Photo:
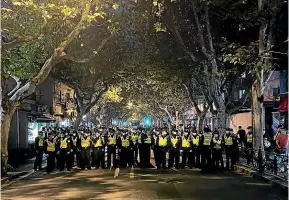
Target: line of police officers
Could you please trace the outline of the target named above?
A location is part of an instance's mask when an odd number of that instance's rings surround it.
[[[55,159],[57,162],[57,168],[62,172],[65,168],[69,171],[75,164],[82,169],[92,169],[118,167],[133,167],[137,165],[143,168],[150,167],[151,150],[153,150],[154,157],[157,168],[170,168],[174,167],[178,169],[186,167],[205,168],[209,168],[213,167],[220,168],[224,168],[223,157],[223,151],[225,151],[226,159],[226,169],[233,168],[238,159],[238,136],[234,134],[232,129],[226,129],[226,133],[222,136],[216,131],[204,130],[204,133],[195,131],[188,129],[181,131],[174,130],[169,134],[166,128],[162,129],[155,129],[152,131],[146,131],[140,128],[136,130],[132,129],[117,129],[101,127],[100,129],[95,128],[91,130],[87,129],[76,132],[71,129],[45,130],[45,132],[40,132],[35,141],[36,158],[34,168],[36,170],[41,168],[42,157],[45,153],[47,157],[47,173],[53,172],[55,165]],[[248,131],[246,139],[246,145],[247,149],[252,148],[253,137],[251,127]],[[167,164],[167,153],[169,154],[168,165]],[[108,161],[105,165],[105,157]]]

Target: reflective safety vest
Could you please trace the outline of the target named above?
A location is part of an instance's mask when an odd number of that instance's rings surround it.
[[[71,140],[73,140],[73,145],[76,146],[77,144],[77,138]]]
[[[248,133],[247,137],[247,141],[248,143],[252,143],[253,141],[253,135],[251,134],[249,135]]]
[[[90,137],[85,138],[87,139],[83,138],[81,140],[81,147],[82,147],[86,148],[90,146]]]
[[[167,146],[167,138],[160,137],[159,140],[159,145],[160,147],[164,147]]]
[[[182,147],[189,148],[190,146],[189,138],[187,139],[184,137],[182,137]]]
[[[55,152],[55,143],[53,142],[47,141],[47,151],[50,152]]]
[[[199,146],[199,136],[195,137],[197,138],[193,137],[192,138],[193,145]]]
[[[129,139],[126,139],[122,138],[121,143],[122,141],[122,147],[129,147]]]
[[[96,144],[95,142],[94,147],[98,147],[102,146],[102,140],[101,139],[97,139]]]
[[[213,139],[214,147],[216,149],[221,149],[221,140],[219,140]]]
[[[203,145],[208,146],[210,145],[212,137],[211,133],[205,133],[203,134],[204,138],[204,142]]]
[[[116,143],[116,136],[111,137],[110,135],[108,144],[111,145],[115,145]]]
[[[151,144],[151,137],[149,135],[145,140],[146,145],[147,144]]]
[[[140,145],[141,141],[141,133],[138,137],[138,142]]]
[[[39,148],[40,147],[43,147],[43,140],[41,138],[38,143]]]
[[[233,145],[233,140],[231,136],[227,137],[226,134],[224,137],[225,145],[229,146]]]
[[[131,138],[133,142],[136,142],[138,140],[138,136],[133,134],[132,134]]]
[[[178,138],[173,138],[172,136],[171,140],[173,147],[176,147],[177,141],[178,143]]]
[[[67,138],[66,138],[62,140],[61,139],[60,146],[61,149],[66,149],[68,145],[67,144]]]

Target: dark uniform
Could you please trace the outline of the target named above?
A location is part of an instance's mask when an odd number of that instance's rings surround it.
[[[210,132],[205,132],[202,136],[202,141],[201,145],[202,143],[201,152],[202,150],[201,155],[201,162],[203,170],[205,168],[209,168],[211,165],[211,147],[212,133]]]
[[[103,170],[105,168],[104,157],[104,139],[98,134],[94,137],[92,137],[92,143],[91,141],[92,147],[92,167],[96,168],[97,169],[101,166]]]
[[[195,132],[194,132],[191,137],[192,147],[192,161],[193,167],[200,167],[200,155],[201,151],[200,146],[200,136]]]
[[[253,128],[249,127],[248,126],[248,131],[245,138],[245,147],[246,151],[247,163],[248,165],[251,161],[252,163],[253,157],[253,134],[251,129]]]
[[[168,166],[170,169],[174,165],[177,170],[179,167],[180,150],[180,145],[181,141],[179,137],[177,136],[176,132],[173,132],[172,136],[169,139],[169,159]]]
[[[54,139],[53,139],[51,135],[47,137],[49,138],[44,142],[44,151],[47,157],[47,167],[46,169],[47,173],[51,173],[54,170],[55,164],[56,148],[56,143]]]
[[[116,166],[116,150],[117,138],[116,134],[109,133],[108,138],[108,143],[107,141],[108,146],[107,153],[107,167],[110,168],[111,166],[111,158],[112,156],[113,163],[112,163],[115,168]]]
[[[80,163],[81,169],[86,169],[84,168],[90,169],[90,155],[91,141],[90,136],[89,138],[88,134],[83,135],[85,136],[80,137],[78,144],[80,151]]]
[[[43,152],[44,148],[43,150],[44,138],[42,136],[43,133],[41,132],[39,132],[39,136],[35,138],[35,148],[34,146],[35,152],[35,156],[36,156],[34,164],[34,170],[37,171],[37,169],[41,170],[42,168],[42,164]]]
[[[79,138],[75,132],[74,132],[71,138],[72,143],[72,147],[73,151],[71,155],[72,162],[72,166],[74,166],[75,160],[76,159],[77,166],[80,167],[80,161],[79,163],[80,157],[79,152],[77,147],[77,143],[79,139]]]
[[[159,161],[159,151],[158,147],[157,142],[159,136],[159,132],[155,132],[152,137],[152,148],[154,156],[155,163],[157,166],[157,163],[161,163]]]
[[[186,131],[183,137],[182,135],[181,141],[181,145],[182,161],[182,167],[183,169],[186,165],[186,164],[188,160],[188,167],[191,168],[192,168],[192,146],[191,139],[187,132]]]
[[[57,141],[57,145],[59,148],[59,170],[62,171],[64,170],[66,164],[66,167],[68,171],[71,170],[71,160],[70,155],[72,148],[71,148],[72,146],[71,141],[69,137],[64,137],[64,135],[62,135]]]
[[[233,157],[234,151],[233,141],[233,137],[230,133],[230,130],[228,129],[227,128],[226,133],[223,137],[223,143],[225,148],[226,160],[226,169],[230,169],[229,168],[233,169],[233,167],[235,164],[234,155]],[[231,162],[230,166],[229,163],[229,162]]]
[[[222,170],[224,167],[222,155],[222,139],[220,138],[218,133],[214,133],[214,135],[212,141],[212,155],[213,165],[217,168],[221,167],[218,165],[221,163]]]
[[[142,138],[143,144],[143,158],[144,156],[143,163],[143,167],[146,168],[146,167],[150,167],[150,157],[151,149],[150,149],[152,141],[152,135],[151,137],[150,133],[146,133],[142,135],[144,137]]]
[[[133,153],[134,163],[137,164],[138,164],[138,136],[139,138],[138,134],[133,132],[131,135],[131,139],[133,143]]]
[[[123,167],[127,167],[128,164],[130,168],[131,167],[133,166],[133,157],[132,153],[133,149],[133,145],[130,136],[128,134],[124,134],[120,137],[119,141],[120,159],[121,163],[119,164]]]
[[[168,146],[168,140],[166,134],[165,130],[164,132],[163,130],[161,137],[160,135],[157,139],[157,140],[156,144],[157,143],[159,158],[158,156],[159,160],[158,163],[156,163],[158,169],[162,168],[166,168],[166,154]]]

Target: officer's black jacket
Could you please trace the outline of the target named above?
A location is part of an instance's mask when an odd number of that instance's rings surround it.
[[[39,146],[40,137],[38,135],[35,139],[35,143],[34,150],[37,151],[43,151],[43,147]],[[43,143],[45,141],[43,138]]]
[[[176,148],[179,148],[181,144],[181,138],[179,136],[173,137],[174,136],[169,136],[168,141],[168,147],[173,148],[173,144],[171,140],[173,138],[177,138],[178,140],[176,144]]]

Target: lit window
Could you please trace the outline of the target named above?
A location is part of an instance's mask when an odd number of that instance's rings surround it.
[[[240,100],[243,96],[245,92],[245,90],[239,90],[239,98]]]

